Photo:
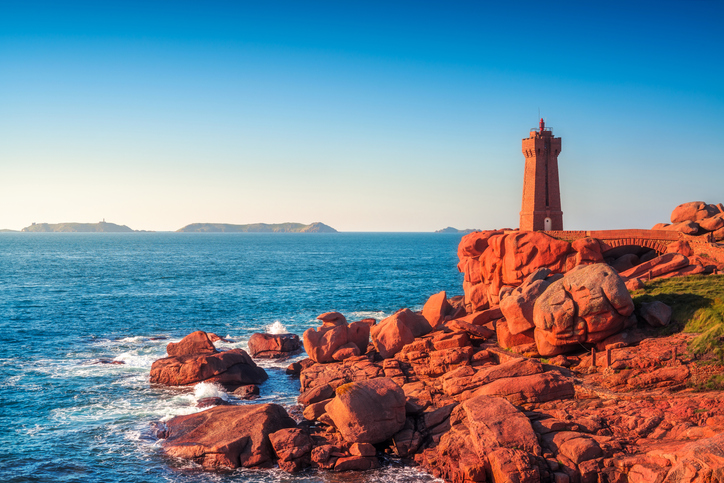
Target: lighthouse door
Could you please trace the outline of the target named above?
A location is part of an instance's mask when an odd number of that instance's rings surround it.
[[[551,231],[552,229],[552,222],[551,218],[546,217],[544,221],[544,231]]]

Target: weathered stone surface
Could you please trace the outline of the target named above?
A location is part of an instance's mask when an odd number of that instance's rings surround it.
[[[244,385],[237,388],[232,393],[237,397],[244,400],[255,399],[259,396],[260,392],[259,387],[254,384]]]
[[[295,427],[296,423],[290,418],[284,408],[275,404],[264,404],[260,405],[219,406],[197,413],[173,418],[167,422],[162,447],[167,454],[173,457],[188,459],[206,468],[266,467],[272,465],[274,454],[268,435],[281,429]]]
[[[535,434],[527,417],[506,400],[502,398],[483,395],[477,395],[463,402],[453,412],[464,412],[472,441],[478,455],[484,455],[498,447],[520,449],[528,453],[541,454],[541,450]],[[456,416],[451,416],[456,420]]]
[[[724,214],[720,213],[712,217],[703,219],[698,222],[700,228],[706,231],[712,232],[724,227]]]
[[[535,327],[533,320],[533,310],[535,302],[538,298],[548,287],[551,284],[544,279],[552,272],[547,268],[541,268],[527,277],[520,286],[515,289],[506,296],[501,298],[500,305],[500,309],[508,325],[509,332],[513,335],[519,334]]]
[[[580,266],[570,271],[560,280],[551,284],[547,290],[537,299],[534,308],[535,335],[538,352],[544,356],[558,355],[560,349],[579,343],[596,343],[623,329],[627,319],[633,313],[634,307],[633,301],[623,281],[610,266],[603,264]]]
[[[497,448],[487,456],[491,470],[493,481],[496,483],[537,483],[541,482],[540,471],[530,453],[516,449],[504,448]]]
[[[357,357],[361,355],[359,347],[355,344],[349,341],[348,343],[340,347],[332,354],[332,358],[336,361],[342,361],[350,358]]]
[[[685,240],[681,240],[672,243],[668,245],[666,249],[666,253],[678,253],[687,257],[693,256],[694,252],[689,243]]]
[[[681,269],[689,265],[689,261],[687,257],[679,253],[668,253],[663,255],[642,263],[635,267],[619,274],[626,281],[633,278],[651,279],[656,278],[673,271]]]
[[[485,327],[465,322],[462,318],[448,321],[444,326],[449,330],[456,332],[465,333],[469,336],[477,339],[486,340],[495,335],[495,332]]]
[[[195,354],[159,359],[152,364],[150,375],[150,382],[172,386],[180,386],[194,384],[201,382],[215,382],[227,386],[234,387],[249,384],[259,384],[265,381],[268,377],[264,370],[256,365],[246,352],[239,348],[223,352]]]
[[[316,330],[312,328],[307,329],[303,334],[303,340],[304,348],[311,360],[320,363],[334,362],[333,354],[341,347],[348,343],[348,335],[347,324],[340,324],[334,325],[323,325]],[[337,318],[332,322],[336,322]]]
[[[525,403],[539,403],[556,400],[573,398],[574,394],[574,388],[572,380],[556,372],[549,372],[524,376],[498,379],[481,387],[473,394],[478,395],[496,396],[503,397],[512,403],[518,405]]]
[[[360,356],[366,353],[369,343],[371,327],[375,325],[375,319],[366,319],[362,321],[353,322],[348,325],[348,343],[353,343],[358,347]]]
[[[167,350],[168,356],[172,357],[189,355],[207,353],[215,353],[217,351],[206,333],[202,331],[195,331],[185,337],[177,343],[169,343],[167,346]]]
[[[226,405],[230,404],[229,402],[220,397],[208,397],[197,400],[196,407],[198,408],[202,408],[214,406]]]
[[[328,312],[321,314],[316,318],[321,321],[324,326],[330,327],[334,327],[342,325],[347,326],[347,321],[343,314],[336,312]]]
[[[629,253],[623,255],[615,260],[616,261],[610,265],[619,273],[629,270],[634,267],[640,263],[639,257],[633,253]]]
[[[269,439],[278,458],[279,467],[283,470],[292,473],[297,472],[311,465],[311,453],[313,445],[313,441],[308,432],[299,428],[285,428],[269,434]]]
[[[402,349],[406,344],[413,342],[415,338],[429,333],[432,329],[428,321],[423,317],[414,313],[408,309],[403,309],[382,321],[371,329],[371,335],[374,346],[383,358],[388,358],[392,357]]]
[[[429,297],[422,310],[422,316],[426,319],[433,330],[437,329],[445,320],[445,317],[453,310],[447,300],[447,295],[445,291],[443,291]]]
[[[345,384],[336,389],[336,397],[326,406],[327,412],[337,428],[347,442],[376,444],[387,440],[404,427],[406,415],[404,391],[390,379],[382,377],[376,379]]]
[[[687,235],[697,235],[700,230],[699,224],[693,221],[683,221],[681,222],[672,224],[667,226],[662,229],[664,230],[673,231],[677,231],[683,233]]]
[[[303,393],[298,397],[298,401],[300,404],[307,405],[314,403],[334,397],[335,393],[334,389],[328,384],[323,384],[310,389]]]
[[[672,211],[671,218],[672,224],[688,221],[698,221],[715,215],[720,212],[715,205],[709,205],[704,202],[698,201],[693,202],[689,202],[679,205]]]
[[[501,319],[496,325],[496,330],[498,345],[504,349],[509,349],[514,350],[519,353],[529,350],[531,346],[537,350],[535,343],[534,330],[533,328],[518,334],[511,334],[506,319]]]
[[[654,301],[647,303],[642,303],[640,314],[648,324],[654,327],[662,327],[668,325],[671,319],[672,312],[672,308],[660,301]]]
[[[249,339],[248,344],[250,355],[255,358],[285,358],[301,352],[301,343],[298,335],[289,333],[283,334],[253,333]]]

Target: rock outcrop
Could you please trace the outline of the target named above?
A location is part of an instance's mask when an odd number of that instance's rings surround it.
[[[200,412],[170,419],[160,435],[164,440],[161,445],[165,453],[173,457],[191,460],[205,468],[235,468],[270,467],[276,457],[269,436],[285,428],[294,428],[296,424],[283,407],[276,404],[263,404],[261,405],[219,406]]]
[[[213,382],[232,388],[249,384],[259,384],[265,381],[268,377],[264,369],[257,366],[246,352],[240,349],[236,349],[220,352],[215,349],[204,332],[198,331],[187,336],[178,343],[170,343],[167,348],[170,357],[159,359],[152,364],[150,374],[150,382],[171,386],[182,386],[194,384],[201,382]]]
[[[254,358],[271,358],[273,359],[286,358],[301,352],[302,348],[299,336],[295,334],[278,334],[256,333],[251,335],[248,344],[250,355]]]

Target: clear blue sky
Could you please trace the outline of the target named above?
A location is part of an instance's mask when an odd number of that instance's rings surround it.
[[[460,228],[518,227],[524,162],[520,141],[537,122],[538,109],[564,145],[559,159],[565,229],[647,228],[667,220],[675,205],[688,201],[724,202],[724,3],[717,1],[660,2],[376,2],[370,1],[36,2],[32,0],[0,3],[0,228],[19,229],[33,222],[110,221],[146,230],[174,230],[191,222],[324,222],[342,231],[430,231],[450,225]]]

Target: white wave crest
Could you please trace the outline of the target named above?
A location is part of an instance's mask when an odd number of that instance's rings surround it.
[[[125,352],[112,359],[115,361],[120,361],[125,363],[128,367],[143,368],[150,368],[154,361],[161,357],[156,354],[141,354],[130,352]]]
[[[266,328],[266,332],[270,334],[283,334],[288,333],[288,331],[284,325],[279,321],[276,321],[270,325],[269,324]]]
[[[228,401],[229,397],[222,387],[214,383],[202,382],[194,385],[194,398],[198,400],[206,398],[217,397],[221,398],[226,401]]]

